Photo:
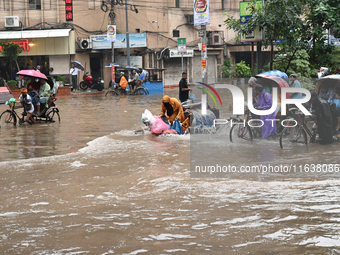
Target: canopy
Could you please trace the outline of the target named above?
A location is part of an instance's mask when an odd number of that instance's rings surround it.
[[[273,71],[269,71],[256,75],[255,77],[273,76],[275,76],[281,78],[286,81],[287,84],[289,84],[289,79],[286,73],[282,72],[278,70],[271,70]]]
[[[322,83],[322,86],[332,87],[333,89],[338,83],[340,86],[340,75],[338,74],[334,74],[336,75],[329,75],[319,79],[317,82],[315,90],[318,94],[319,93],[319,89]]]
[[[267,75],[269,76],[263,76],[257,77],[261,79],[259,79],[259,83],[264,86],[264,85],[268,85],[269,87],[272,83],[273,84],[277,87],[278,87],[279,91],[278,92],[278,96],[282,95],[281,94],[281,88],[288,88],[289,86],[287,82],[283,79],[279,77],[275,76],[271,76]],[[290,98],[290,93],[286,93],[286,98]]]

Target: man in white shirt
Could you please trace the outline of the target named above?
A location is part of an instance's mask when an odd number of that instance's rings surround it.
[[[73,91],[75,91],[75,93],[78,89],[77,79],[78,71],[80,71],[80,69],[76,68],[74,64],[72,64],[72,66],[70,70],[70,74],[72,75],[72,81]]]
[[[21,91],[22,94],[20,95],[19,100],[20,104],[24,107],[24,112],[28,113],[27,114],[27,116],[26,121],[31,125],[35,123],[35,120],[34,120],[32,115],[34,110],[34,106],[33,106],[31,97],[27,94],[27,90],[26,88],[22,88]]]

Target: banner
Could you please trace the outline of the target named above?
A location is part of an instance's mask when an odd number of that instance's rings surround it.
[[[194,0],[194,26],[207,25],[209,25],[209,0]]]
[[[116,40],[116,25],[108,25],[107,30],[107,41],[111,42],[115,42]]]
[[[264,35],[263,31],[261,29],[260,31],[258,27],[252,33],[245,35],[241,35],[241,42],[246,42],[263,41]],[[251,11],[248,7],[250,3],[251,2],[244,1],[246,2],[240,2],[240,23],[242,24],[246,24],[252,16],[253,15],[249,12]],[[258,8],[262,8],[262,1],[256,1],[256,4]]]
[[[111,49],[111,42],[107,40],[107,35],[91,35],[92,47],[94,49]],[[146,47],[147,43],[146,42],[146,33],[130,33],[129,36],[130,48],[142,47]],[[121,48],[125,48],[127,47],[126,42],[126,34],[116,34],[116,39],[114,47],[116,49]]]

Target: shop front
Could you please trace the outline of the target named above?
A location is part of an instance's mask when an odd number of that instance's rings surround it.
[[[54,77],[58,75],[63,75],[69,82],[70,58],[71,55],[75,54],[75,43],[74,32],[69,29],[55,29],[51,30],[4,31],[0,32],[0,42],[17,43],[23,50],[20,54],[17,61],[18,62],[18,66],[12,61],[12,66],[10,66],[10,61],[0,54],[0,65],[1,77],[6,80],[11,80],[16,78],[14,74],[18,71],[18,67],[21,70],[28,69],[35,69],[39,64],[40,68],[40,71],[45,74]],[[0,51],[2,51],[1,46]]]

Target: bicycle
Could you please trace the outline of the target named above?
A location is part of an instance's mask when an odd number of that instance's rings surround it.
[[[0,118],[0,128],[2,128],[8,126],[16,126],[18,120],[19,125],[22,125],[25,121],[26,123],[25,116],[27,115],[25,111],[22,113],[22,117],[21,118],[15,110],[15,108],[21,108],[19,107],[15,107],[16,100],[12,97],[10,100],[6,102],[6,106],[8,104],[10,109],[8,109],[1,113]],[[55,122],[56,117],[60,123],[60,117],[58,108],[54,107],[54,103],[52,103],[50,107],[46,108],[42,111],[41,116],[33,116],[37,122],[37,120],[48,122]]]
[[[109,90],[105,95],[106,96],[110,93],[115,96],[122,95],[124,95],[128,93],[122,88],[120,86],[114,85],[113,89]],[[148,95],[149,93],[148,89],[142,85],[139,85],[134,91],[129,94],[132,95]]]
[[[317,125],[315,118],[311,118],[305,119],[305,115],[301,111],[296,108],[293,109],[289,109],[293,112],[293,118],[289,119],[289,126],[286,126],[281,133],[280,138],[280,148],[289,148],[293,146],[293,144],[307,145],[307,134],[310,138],[309,143],[316,143]],[[307,122],[314,121],[311,131],[308,127]]]

